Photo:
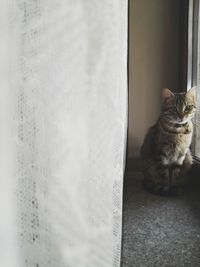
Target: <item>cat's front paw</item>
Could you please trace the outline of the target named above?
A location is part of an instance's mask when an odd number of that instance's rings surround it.
[[[149,192],[157,195],[164,196],[175,196],[180,195],[182,194],[184,190],[183,191],[183,186],[178,186],[176,185],[172,186],[157,184],[149,180],[144,179],[143,182],[144,189]]]
[[[178,178],[180,174],[180,169],[181,171],[180,167],[177,167],[173,169],[172,172],[172,178]]]
[[[175,185],[177,186],[171,186],[170,191],[170,195],[174,196],[178,195],[182,195],[184,192],[184,187],[180,185]]]
[[[149,192],[157,195],[168,196],[170,191],[170,187],[167,185],[163,185],[156,183],[153,182],[149,180],[144,179],[146,180],[143,180],[143,185],[145,190]]]
[[[180,167],[178,166],[176,167],[175,167],[171,170],[170,185],[172,187],[177,186],[181,171]]]

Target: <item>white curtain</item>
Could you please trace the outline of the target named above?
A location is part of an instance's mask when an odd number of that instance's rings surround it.
[[[1,0],[0,9],[0,115],[0,206],[1,213],[0,226],[0,267],[116,267],[120,265],[122,209],[122,196],[127,114],[127,0]]]

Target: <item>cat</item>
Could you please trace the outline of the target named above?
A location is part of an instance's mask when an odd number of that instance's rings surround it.
[[[196,87],[192,87],[188,92],[182,93],[174,93],[170,90],[166,88],[162,90],[162,109],[158,121],[149,130],[144,140],[141,150],[142,167],[144,176],[144,180],[143,183],[145,188],[149,191],[154,193],[163,195],[178,194],[182,192],[185,184],[187,184],[188,178],[188,171],[193,163],[190,147],[192,142],[193,128],[192,118],[194,117],[196,110]]]

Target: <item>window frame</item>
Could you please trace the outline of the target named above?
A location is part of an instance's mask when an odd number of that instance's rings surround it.
[[[197,86],[197,102],[199,105],[199,110],[200,108],[200,90],[198,90],[200,87],[200,67],[199,69],[200,61],[200,35],[199,31],[200,27],[200,0],[189,0],[188,3],[188,41],[187,70],[187,90],[194,86]],[[198,111],[195,117],[194,130],[193,140],[191,148],[194,159],[199,160],[200,160],[200,125],[198,125],[200,120],[200,115]]]

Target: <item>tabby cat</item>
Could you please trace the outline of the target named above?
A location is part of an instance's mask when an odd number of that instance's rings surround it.
[[[162,90],[162,110],[159,118],[156,124],[149,129],[141,149],[141,156],[143,164],[144,181],[144,185],[146,189],[154,193],[167,195],[172,194],[176,194],[181,192],[188,179],[187,172],[192,164],[192,158],[190,148],[193,132],[193,125],[191,121],[195,114],[196,106],[196,88],[194,87],[185,93],[174,93],[166,88]]]

